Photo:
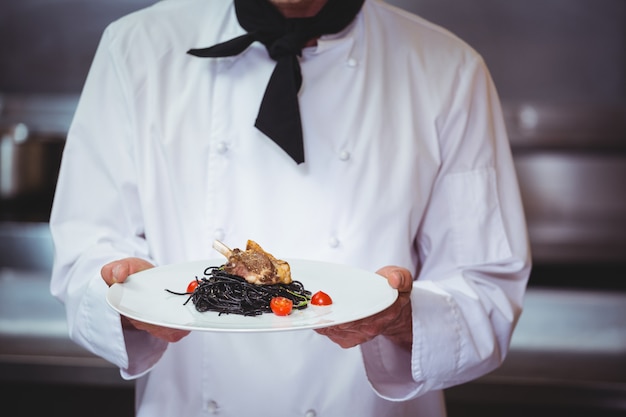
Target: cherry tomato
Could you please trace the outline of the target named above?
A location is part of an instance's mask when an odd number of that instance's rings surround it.
[[[198,286],[198,280],[194,280],[190,282],[187,287],[187,293],[193,293]]]
[[[332,300],[330,296],[324,292],[322,291],[317,291],[312,297],[310,302],[314,305],[323,306],[332,304]]]
[[[289,315],[292,310],[293,306],[293,302],[289,299],[284,297],[273,297],[270,302],[270,307],[273,313],[279,316],[285,316]]]

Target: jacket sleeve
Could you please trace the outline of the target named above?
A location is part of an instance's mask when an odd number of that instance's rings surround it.
[[[51,293],[65,304],[71,339],[88,350],[118,366],[124,377],[129,378],[145,373],[160,358],[166,347],[165,343],[143,332],[123,330],[119,315],[106,302],[107,285],[100,276],[100,268],[109,261],[132,256],[150,260],[145,239],[136,184],[132,142],[134,125],[130,90],[126,84],[123,69],[111,50],[115,41],[108,29],[104,34],[95,56],[66,141],[50,222],[55,251],[55,259],[51,282]]]
[[[513,331],[521,313],[524,294],[531,266],[526,224],[512,157],[497,95],[489,74],[481,58],[475,54],[458,74],[449,104],[436,120],[441,157],[440,171],[433,185],[430,199],[419,230],[416,244],[420,261],[411,297],[413,317],[413,343],[411,353],[403,351],[381,336],[362,346],[367,374],[374,388],[381,396],[391,400],[401,400],[414,397],[432,390],[442,389],[478,378],[499,366],[507,353]]]

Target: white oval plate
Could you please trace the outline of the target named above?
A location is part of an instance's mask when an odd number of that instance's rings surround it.
[[[251,317],[232,314],[219,314],[215,312],[198,312],[191,301],[184,305],[188,297],[169,293],[165,289],[184,293],[189,282],[197,276],[201,278],[206,268],[210,266],[218,266],[224,263],[223,259],[196,261],[153,268],[129,276],[124,284],[112,284],[107,293],[107,300],[111,307],[121,314],[137,320],[161,326],[186,330],[225,332],[266,332],[321,328],[358,320],[375,314],[390,306],[397,298],[397,291],[389,286],[386,279],[380,275],[344,265],[297,259],[285,259],[290,265],[293,279],[301,282],[312,294],[321,290],[332,296],[333,304],[329,306],[309,306],[302,310],[295,310],[288,316],[279,316],[269,313]]]

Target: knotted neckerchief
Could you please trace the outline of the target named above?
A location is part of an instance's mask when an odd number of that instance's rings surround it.
[[[234,0],[235,10],[239,23],[248,33],[208,48],[188,50],[189,54],[199,57],[222,57],[238,55],[248,48],[253,42],[258,41],[265,45],[271,58],[277,62],[265,91],[255,123],[255,127],[268,136],[299,164],[304,162],[303,138],[298,98],[298,92],[301,86],[302,79],[298,57],[308,41],[318,38],[322,35],[337,33],[349,25],[360,10],[364,0],[328,0],[316,16],[305,18],[285,18],[269,0]]]

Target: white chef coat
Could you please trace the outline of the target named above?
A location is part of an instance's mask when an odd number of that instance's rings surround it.
[[[496,92],[481,57],[452,34],[417,17],[376,0],[368,0],[353,23],[339,34],[324,37],[301,55],[303,83],[300,93],[306,163],[298,165],[252,125],[274,63],[258,42],[236,58],[202,59],[185,54],[189,48],[206,47],[242,34],[230,0],[167,0],[112,23],[103,35],[68,135],[50,223],[56,250],[51,292],[65,303],[71,339],[119,367],[124,378],[137,378],[138,416],[195,416],[217,414],[224,416],[444,416],[442,389],[481,376],[501,364],[520,313],[530,262],[525,222],[509,146]],[[280,258],[306,258],[347,264],[374,271],[385,265],[399,265],[416,273],[412,299],[414,341],[410,354],[381,337],[353,349],[343,349],[311,330],[262,334],[192,333],[178,343],[168,344],[137,331],[122,330],[119,317],[105,302],[106,286],[99,274],[102,264],[128,256],[142,257],[158,265],[217,257],[210,245],[216,237],[232,247],[243,247],[249,237]]]

